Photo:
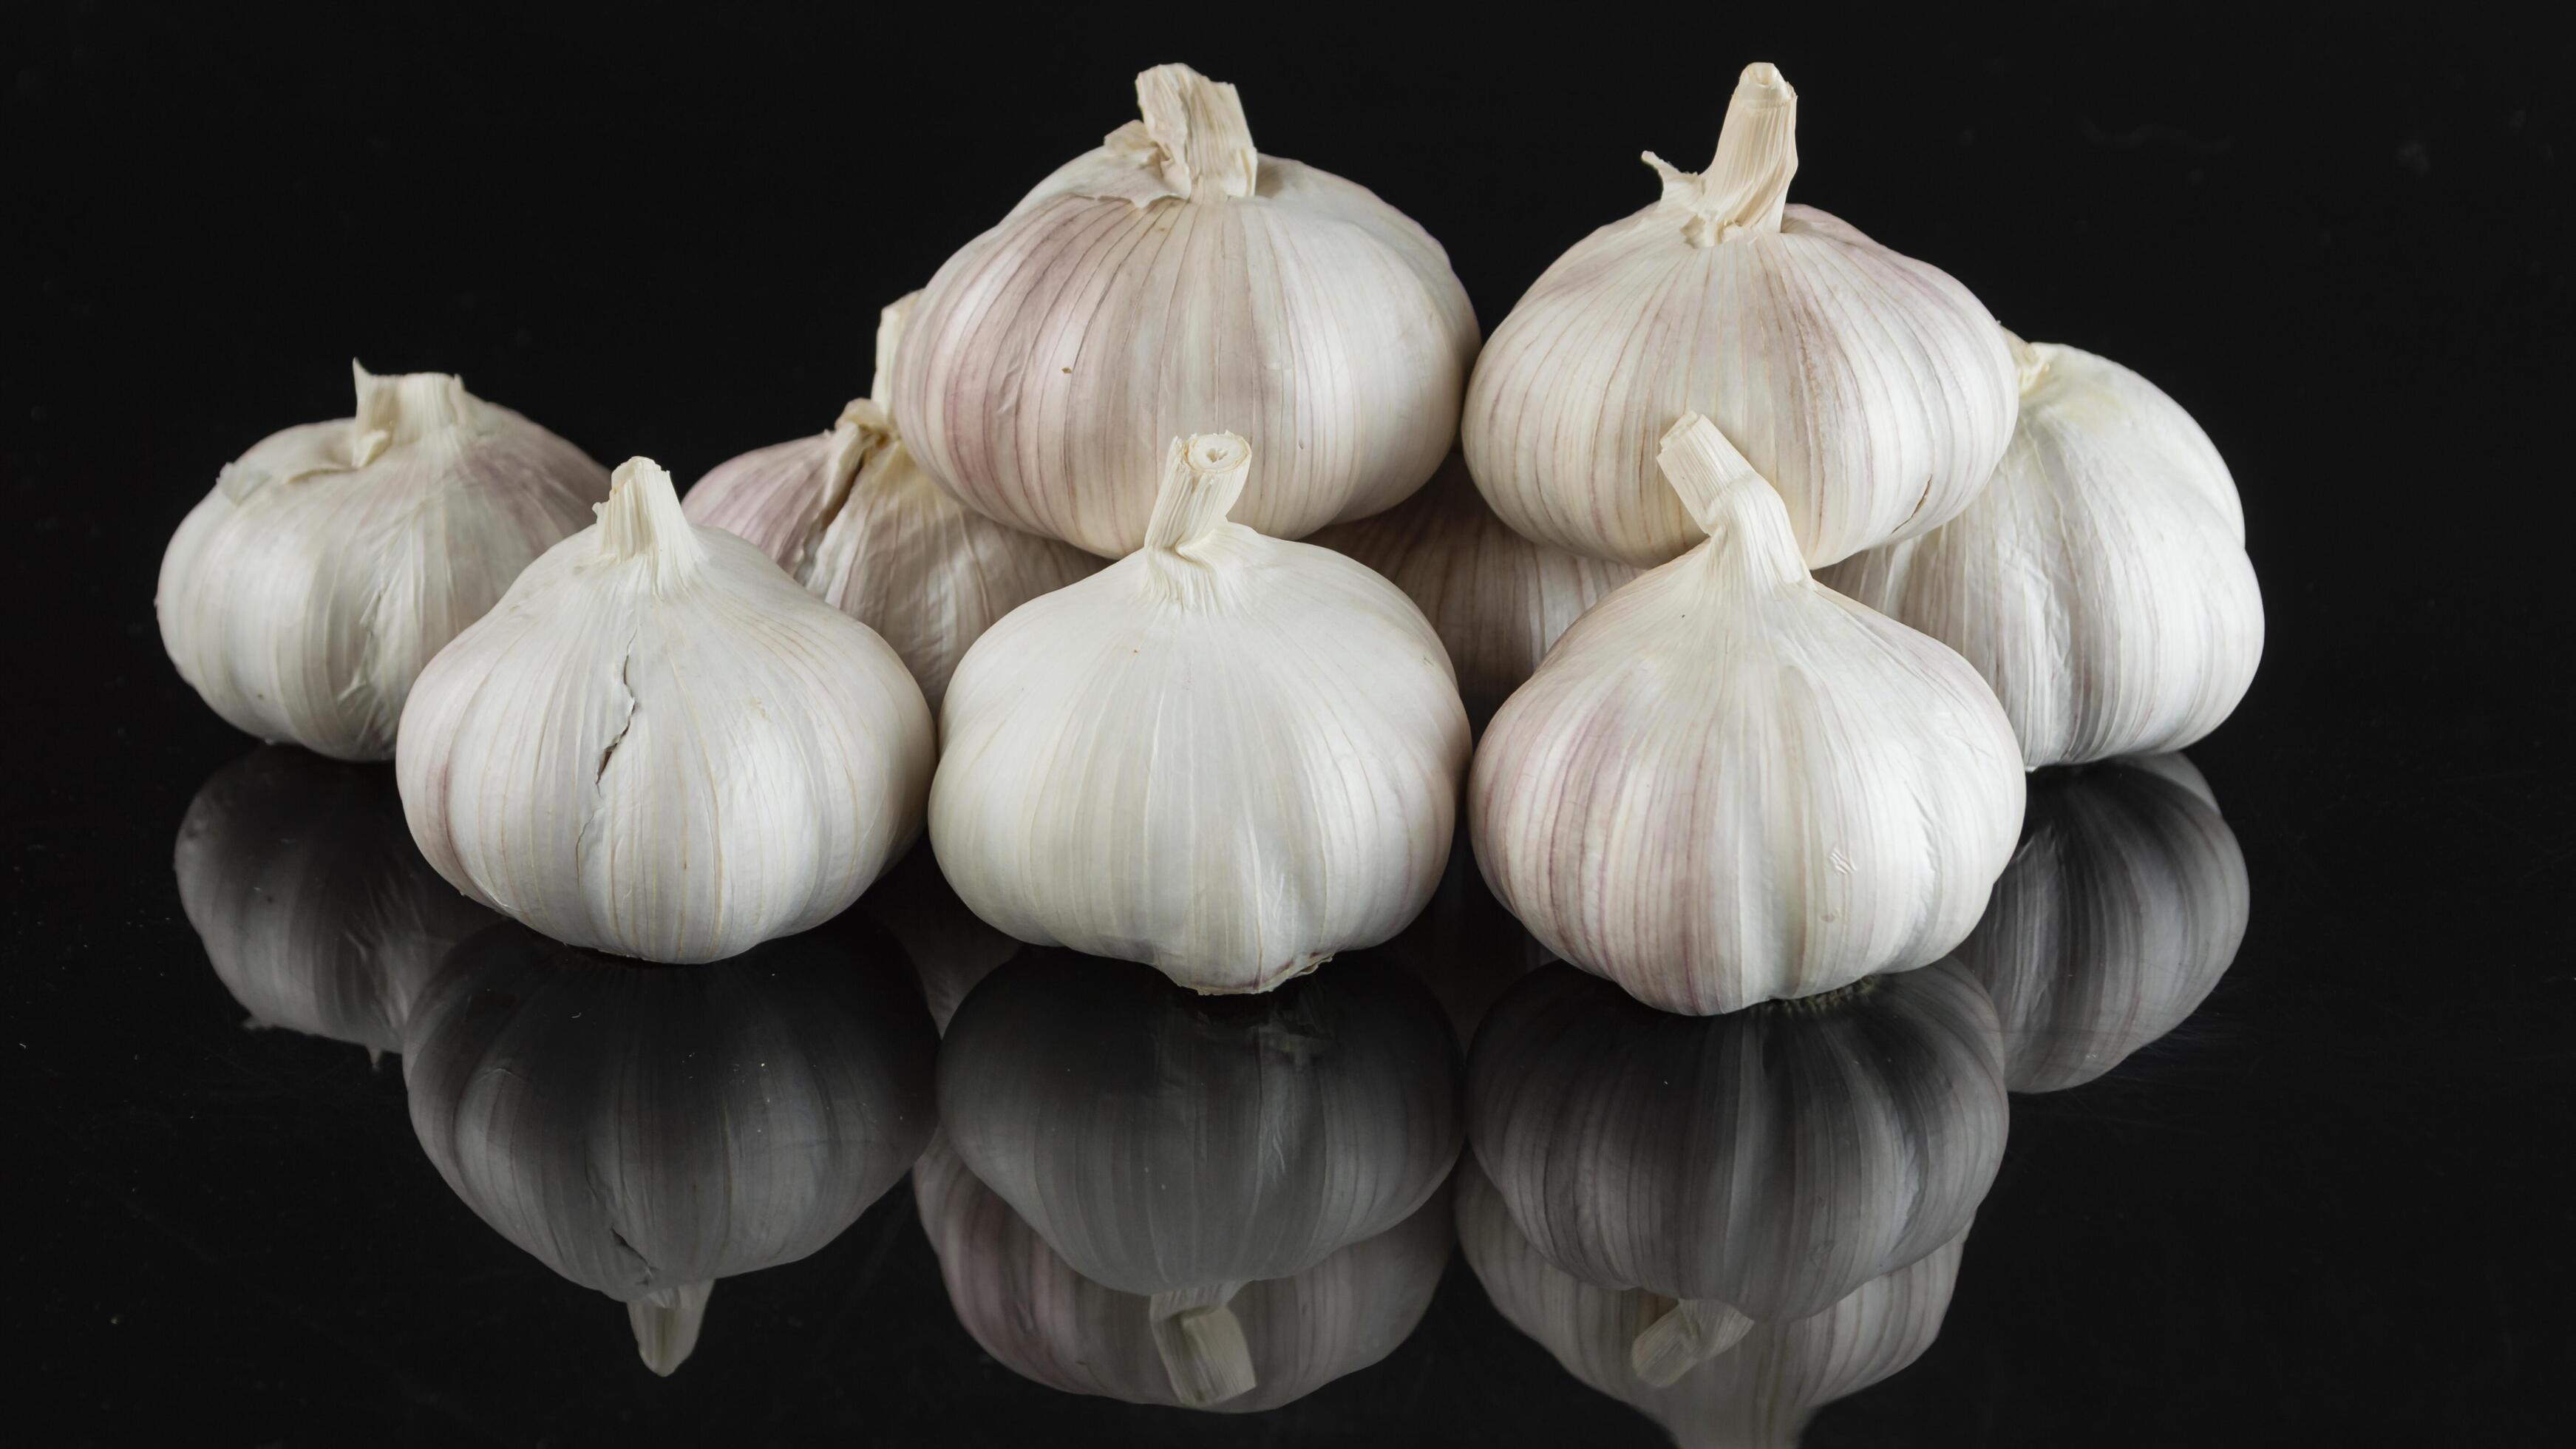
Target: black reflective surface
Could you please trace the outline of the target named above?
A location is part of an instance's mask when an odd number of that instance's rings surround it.
[[[1710,15],[1404,43],[1075,22],[974,54],[1009,105],[970,105],[939,41],[851,21],[714,19],[666,34],[565,19],[297,26],[96,4],[13,11],[11,284],[0,407],[21,657],[0,996],[15,1347],[0,1371],[0,1441],[43,1443],[1659,1444],[1769,1442],[1801,1422],[1809,1445],[2556,1443],[2571,1437],[2569,1122],[2576,1120],[2576,979],[2568,946],[2568,611],[2545,547],[2568,308],[2561,55],[2412,18],[2316,28],[2059,6],[2017,22],[1750,33]],[[1264,144],[1369,183],[1443,238],[1488,327],[1558,250],[1647,196],[1634,150],[1706,144],[1727,77],[1759,53],[1799,76],[1804,198],[1954,272],[2015,328],[2116,356],[2190,407],[2236,469],[2271,626],[2263,672],[2238,716],[2180,758],[2036,775],[2023,849],[1955,962],[1816,1011],[1704,1022],[1641,1019],[1590,977],[1536,963],[1463,868],[1417,928],[1259,1003],[1200,1003],[1138,968],[1016,954],[955,909],[914,859],[833,927],[705,973],[640,972],[558,953],[463,905],[412,857],[387,778],[234,735],[168,669],[148,607],[162,541],[222,461],[271,428],[334,411],[346,364],[448,368],[604,457],[649,451],[685,478],[745,447],[813,431],[863,385],[874,312],[1122,112],[1128,73],[1179,54],[1242,84]]]

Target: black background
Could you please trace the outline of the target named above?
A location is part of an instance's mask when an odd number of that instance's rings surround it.
[[[34,1442],[998,1442],[1005,1434],[1160,1443],[1657,1443],[1648,1423],[1576,1384],[1498,1318],[1457,1262],[1425,1327],[1387,1362],[1249,1421],[1062,1397],[983,1360],[954,1320],[903,1190],[813,1260],[726,1283],[699,1354],[668,1382],[642,1372],[618,1311],[488,1231],[439,1181],[407,1129],[398,1070],[318,1039],[246,1031],[177,909],[169,846],[198,783],[251,746],[196,701],[162,658],[150,606],[161,546],[222,463],[277,426],[347,414],[347,367],[448,370],[610,461],[649,453],[685,480],[741,449],[822,429],[868,383],[875,312],[1130,112],[1133,71],[1176,58],[1241,85],[1258,144],[1368,184],[1444,241],[1489,330],[1550,258],[1655,195],[1638,149],[1699,161],[1741,64],[1774,59],[1802,92],[1798,198],[1953,272],[2017,332],[2104,352],[2159,382],[2203,422],[2237,473],[2271,626],[2263,672],[2238,717],[2194,750],[2250,860],[2253,924],[2235,968],[2195,1019],[2099,1084],[2015,1103],[2010,1155],[1976,1228],[1944,1336],[1915,1368],[1819,1417],[1812,1444],[2564,1443],[2576,1020],[2569,942],[2568,615],[2564,600],[2569,51],[2458,6],[2317,10],[2078,5],[1895,25],[1838,6],[1786,25],[1721,7],[1465,14],[1418,25],[1290,7],[1069,11],[1041,24],[956,5],[900,27],[862,13],[485,16],[442,4],[216,16],[214,7],[100,4],[7,10],[7,306],[0,398],[18,745],[6,792],[7,1317],[24,1335],[0,1372],[0,1409]]]

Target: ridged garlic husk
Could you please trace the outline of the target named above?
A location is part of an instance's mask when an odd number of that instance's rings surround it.
[[[1486,1016],[1469,1062],[1469,1139],[1473,1154],[1535,1250],[1586,1282],[1656,1295],[1663,1311],[1636,1324],[1631,1341],[1637,1372],[1664,1383],[1758,1324],[1803,1318],[1954,1240],[1973,1219],[2001,1163],[2009,1116],[1998,1017],[1977,979],[1953,961],[1917,971],[1867,979],[1832,994],[1703,1020],[1656,1012],[1600,981],[1559,965],[1527,976]]]
[[[1700,534],[1656,473],[1657,438],[1686,410],[1710,415],[1786,497],[1793,536],[1811,565],[1928,531],[1961,513],[1985,486],[2012,433],[2015,371],[2001,329],[1966,287],[1934,268],[1885,248],[1829,214],[1784,203],[1796,161],[1796,93],[1774,66],[1756,63],[1741,73],[1710,169],[1685,174],[1647,153],[1664,186],[1656,204],[1587,236],[1538,279],[1485,346],[1468,390],[1461,432],[1470,471],[1505,523],[1526,536],[1592,555],[1651,567],[1694,547]]]
[[[809,929],[848,907],[918,830],[935,748],[930,713],[900,657],[869,629],[800,587],[754,546],[724,531],[690,525],[663,469],[640,457],[620,467],[599,523],[563,541],[530,566],[491,614],[464,632],[424,670],[407,709],[396,769],[411,830],[432,867],[472,898],[563,942],[656,961],[703,962],[735,955],[764,940]]]
[[[530,561],[584,524],[609,487],[608,473],[579,449],[509,409],[470,396],[455,375],[374,376],[354,363],[356,416],[281,430],[221,470],[215,487],[184,520],[165,551],[154,602],[164,645],[179,673],[227,723],[268,741],[291,741],[344,761],[390,759],[407,694],[421,670],[458,632],[488,611]]]
[[[1082,1277],[995,1192],[977,1180],[942,1137],[913,1169],[916,1202],[958,1317],[979,1345],[1013,1372],[1056,1390],[1136,1402],[1240,1414],[1276,1408],[1386,1357],[1415,1330],[1434,1296],[1452,1247],[1452,1209],[1445,1189],[1387,1230],[1344,1247],[1290,1277],[1241,1284],[1231,1295],[1224,1320],[1160,1317],[1150,1301]]]
[[[2049,770],[2033,774],[2022,844],[1995,888],[1987,914],[1956,956],[1983,981],[2002,1018],[2009,1085],[2017,1092],[2053,1092],[2094,1080],[2189,1018],[2232,964],[2248,926],[2249,882],[2242,850],[2198,770],[2179,754],[2114,761],[2080,770]]]
[[[410,837],[390,770],[332,761],[293,747],[265,746],[219,771],[199,790],[182,823],[173,857],[180,899],[217,975],[259,1028],[276,1027],[364,1046],[372,1056],[400,1050],[412,1001],[436,974],[451,948],[500,919],[460,895],[427,865]]]
[[[1989,681],[2014,725],[2027,763],[2037,766],[2179,749],[2207,735],[2230,715],[2253,682],[2266,634],[2260,590],[2246,550],[2241,502],[2225,463],[2192,417],[2152,384],[2120,364],[2071,347],[2013,339],[2022,390],[2019,421],[1992,483],[1962,515],[1931,533],[1848,559],[1819,575],[1832,587],[1954,647]]]
[[[1393,506],[1434,473],[1454,441],[1460,396],[1479,341],[1472,306],[1437,242],[1362,186],[1255,149],[1236,90],[1174,63],[1137,76],[1141,116],[1039,184],[1002,222],[949,259],[925,289],[898,360],[897,421],[916,457],[963,503],[986,516],[1117,558],[1143,545],[1161,439],[1222,426],[1241,427],[1268,463],[1244,496],[1239,522],[1286,539]]]
[[[1448,651],[1472,725],[1480,730],[1507,697],[1527,680],[1574,619],[1639,573],[1625,564],[1584,557],[1525,538],[1505,526],[1479,494],[1455,453],[1433,480],[1406,502],[1371,518],[1326,529],[1309,540],[1355,558],[1390,579],[1424,611]]]
[[[1690,414],[1666,435],[1662,465],[1708,536],[1699,548],[1627,585],[1581,618],[1489,727],[1475,760],[1467,801],[1477,859],[1498,897],[1548,949],[1664,1010],[1705,1015],[1831,989],[1875,972],[1910,969],[1940,958],[1966,937],[2014,846],[2023,807],[2023,772],[2009,724],[1974,669],[1947,648],[1814,583],[1800,559],[1779,497],[1707,419]]]
[[[1803,1318],[1743,1327],[1735,1341],[1660,1384],[1640,1375],[1629,1351],[1636,1325],[1663,1312],[1665,1304],[1640,1290],[1605,1288],[1568,1275],[1541,1255],[1522,1234],[1473,1162],[1462,1166],[1456,1191],[1459,1238],[1466,1260],[1507,1322],[1539,1342],[1576,1379],[1637,1409],[1662,1425],[1684,1449],[1792,1449],[1814,1410],[1898,1373],[1919,1358],[1937,1338],[1955,1289],[1966,1233],[1904,1268],[1867,1282],[1822,1312]]]
[[[876,379],[869,397],[850,402],[826,434],[762,448],[719,465],[689,490],[682,507],[693,522],[743,536],[811,591],[873,629],[902,656],[935,714],[959,657],[986,628],[1020,604],[1098,570],[1102,560],[1072,546],[994,522],[959,505],[920,468],[894,427],[890,394],[895,353],[915,292],[883,310],[877,337]]]
[[[983,979],[950,1021],[939,1059],[939,1109],[943,1134],[966,1165],[1084,1278],[1140,1299],[1177,1385],[1198,1383],[1214,1403],[1240,1392],[1254,1374],[1235,1302],[1244,1284],[1293,1277],[1418,1213],[1447,1179],[1463,1138],[1456,1049],[1440,1007],[1408,974],[1370,958],[1252,997],[1207,997],[1179,988],[1143,966],[1033,949]]]
[[[916,986],[883,936],[836,927],[763,946],[735,960],[689,970],[640,969],[568,948],[502,922],[463,944],[418,1002],[404,1059],[412,1122],[423,1148],[448,1184],[487,1224],[565,1277],[625,1303],[643,1361],[669,1375],[696,1345],[714,1280],[802,1259],[829,1243],[902,1178],[931,1136],[934,1033]]]
[[[1263,992],[1343,951],[1386,941],[1417,914],[1439,884],[1470,738],[1451,667],[1435,631],[1400,590],[1369,569],[1329,550],[1269,538],[1228,519],[1253,460],[1241,436],[1214,434],[1172,440],[1146,546],[1098,573],[1019,608],[975,643],[952,681],[942,712],[943,751],[930,799],[931,836],[945,876],[979,917],[1022,941],[1152,964],[1183,985],[1205,992]]]

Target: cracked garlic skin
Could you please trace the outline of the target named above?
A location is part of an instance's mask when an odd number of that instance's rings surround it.
[[[1003,221],[950,258],[923,292],[898,360],[897,422],[920,463],[966,506],[991,518],[1117,558],[1143,545],[1160,440],[1221,424],[1239,424],[1268,463],[1246,491],[1236,520],[1274,537],[1294,538],[1393,506],[1434,473],[1454,441],[1461,392],[1479,340],[1473,311],[1440,246],[1416,224],[1363,188],[1309,166],[1256,152],[1236,90],[1180,65],[1159,65],[1136,78],[1141,116],[1039,184]]]
[[[687,522],[664,470],[641,457],[621,466],[597,524],[561,542],[530,566],[490,615],[463,633],[424,670],[405,715],[396,773],[413,835],[433,867],[470,897],[568,944],[663,962],[709,962],[820,924],[850,905],[918,830],[935,746],[929,711],[899,656],[869,629],[803,589],[745,540]]]
[[[1269,538],[1227,518],[1256,461],[1240,436],[1209,434],[1171,441],[1145,547],[1098,573],[1017,609],[973,645],[950,684],[942,717],[943,750],[930,798],[930,833],[942,872],[977,916],[1019,940],[1148,964],[1200,992],[1264,992],[1346,950],[1386,941],[1418,913],[1440,882],[1470,743],[1467,720],[1439,637],[1403,592],[1366,567],[1327,549]]]
[[[935,715],[959,657],[991,624],[1028,599],[1064,586],[1101,568],[1102,559],[1075,547],[1000,524],[959,506],[921,469],[894,428],[890,398],[894,356],[915,292],[883,310],[878,333],[876,380],[870,397],[850,402],[831,432],[750,452],[713,468],[685,495],[683,509],[694,523],[735,533],[753,543],[807,588],[877,632],[905,660]]]
[[[1656,473],[1656,441],[1675,416],[1693,410],[1710,416],[1783,494],[1803,557],[1819,565],[1892,540],[1924,533],[1962,512],[1985,485],[2010,436],[2015,410],[2014,368],[2001,330],[1968,289],[1935,268],[1887,249],[1831,215],[1784,202],[1797,162],[1794,137],[1797,95],[1774,66],[1755,63],[1741,74],[1710,169],[1686,174],[1647,154],[1665,187],[1657,203],[1582,240],[1537,280],[1483,349],[1466,397],[1461,432],[1470,471],[1503,521],[1525,536],[1589,555],[1651,567],[1694,547],[1700,534]]]
[[[353,362],[356,416],[281,430],[223,468],[215,488],[186,517],[165,551],[154,603],[165,648],[181,676],[227,723],[270,742],[291,741],[333,758],[358,761],[390,759],[406,697],[422,667],[459,631],[489,610],[528,562],[583,525],[608,490],[608,473],[576,447],[508,409],[471,397],[457,377],[435,373],[375,377]]]
[[[1989,486],[1961,516],[1932,533],[1844,561],[1819,574],[1830,586],[1950,645],[1973,663],[1996,692],[2033,767],[2175,750],[2201,739],[2227,719],[2249,688],[2260,659],[2266,629],[2259,587],[2247,553],[2241,503],[2228,469],[2200,427],[2164,393],[2125,367],[2077,348],[2014,339],[2023,397],[2013,440]]]
[[[1349,555],[1390,579],[1425,612],[1449,653],[1471,721],[1479,729],[1529,676],[1576,618],[1640,571],[1624,564],[1589,558],[1525,538],[1506,527],[1479,494],[1455,452],[1433,480],[1404,503],[1367,519],[1328,528],[1307,541]]]
[[[1973,927],[2015,844],[2024,805],[2023,770],[2009,724],[1977,673],[1952,651],[1813,582],[1800,558],[1779,496],[1707,419],[1690,414],[1666,434],[1662,466],[1708,537],[1697,549],[1622,588],[1582,617],[1489,727],[1474,762],[1467,802],[1476,857],[1495,894],[1546,948],[1662,1010],[1703,1016],[1831,989],[1873,973],[1917,968],[1950,952]]]

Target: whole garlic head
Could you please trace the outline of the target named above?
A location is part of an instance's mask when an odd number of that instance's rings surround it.
[[[1479,494],[1455,453],[1431,482],[1403,504],[1367,519],[1326,529],[1308,540],[1358,559],[1397,584],[1428,616],[1455,666],[1471,722],[1479,728],[1531,674],[1573,620],[1639,572],[1628,565],[1585,557],[1525,538],[1505,526]]]
[[[2023,810],[2023,773],[2009,724],[1975,671],[1949,649],[1815,584],[1801,561],[1779,497],[1707,419],[1689,414],[1666,435],[1662,465],[1708,536],[1698,549],[1622,588],[1581,618],[1491,724],[1476,758],[1467,797],[1474,851],[1494,893],[1548,949],[1662,1010],[1705,1015],[1827,990],[1873,973],[1918,967],[1949,953],[1972,928],[2014,846]]]
[[[1954,647],[1978,668],[1998,695],[2032,766],[2179,749],[2215,730],[2244,698],[2259,664],[2266,628],[2259,588],[2246,552],[2242,507],[2230,473],[2202,429],[2170,398],[2131,370],[2077,348],[2013,339],[2023,389],[2019,421],[1992,483],[1963,514],[1935,532],[1852,558],[1819,575],[1831,586]]]
[[[1962,512],[1986,484],[2013,428],[2015,371],[2000,328],[1964,286],[1931,266],[1890,251],[1829,214],[1784,202],[1795,167],[1796,93],[1773,65],[1754,64],[1741,73],[1710,169],[1686,174],[1647,154],[1665,186],[1657,203],[1582,240],[1538,279],[1483,349],[1467,394],[1461,434],[1472,474],[1504,521],[1523,535],[1587,554],[1651,567],[1692,548],[1700,534],[1655,472],[1656,441],[1678,414],[1708,414],[1786,497],[1791,531],[1809,564],[1826,564],[1868,547],[1926,532]]]
[[[449,374],[373,376],[354,363],[356,416],[277,432],[222,469],[217,484],[182,523],[165,552],[154,601],[164,645],[181,675],[229,724],[270,741],[290,741],[341,760],[389,759],[405,701],[419,671],[455,634],[489,610],[529,561],[582,525],[608,490],[608,473],[576,447],[508,409],[474,398]]]
[[[915,292],[884,309],[877,337],[876,379],[870,397],[850,402],[831,432],[746,453],[711,470],[684,498],[684,512],[698,525],[728,530],[752,542],[807,588],[877,632],[903,657],[935,714],[959,657],[986,628],[1019,604],[1098,570],[1101,559],[1069,545],[994,522],[957,504],[920,468],[894,428],[890,398],[894,356]]]
[[[1205,992],[1265,991],[1342,951],[1387,940],[1417,914],[1440,882],[1470,737],[1449,664],[1434,630],[1396,586],[1339,553],[1266,537],[1229,519],[1252,457],[1241,436],[1214,434],[1172,440],[1145,547],[1091,577],[1020,607],[972,646],[952,681],[941,718],[944,747],[930,797],[931,839],[944,874],[976,915],[1018,939],[1153,965],[1183,985]]]
[[[983,515],[1115,558],[1139,548],[1152,501],[1157,439],[1238,423],[1268,463],[1244,496],[1238,522],[1286,539],[1390,507],[1431,476],[1450,447],[1478,332],[1471,306],[1437,242],[1362,186],[1255,150],[1237,92],[1182,65],[1161,65],[1136,78],[1141,116],[1042,182],[1000,223],[953,256],[926,287],[898,362],[897,421],[918,459],[959,500]]]
[[[405,715],[396,771],[410,828],[432,866],[467,895],[562,942],[662,962],[708,962],[819,924],[848,906],[917,832],[935,749],[929,710],[899,657],[871,631],[798,586],[748,542],[687,522],[664,470],[641,457],[620,466],[598,523],[555,546],[529,567],[489,616],[464,632],[424,670]]]

